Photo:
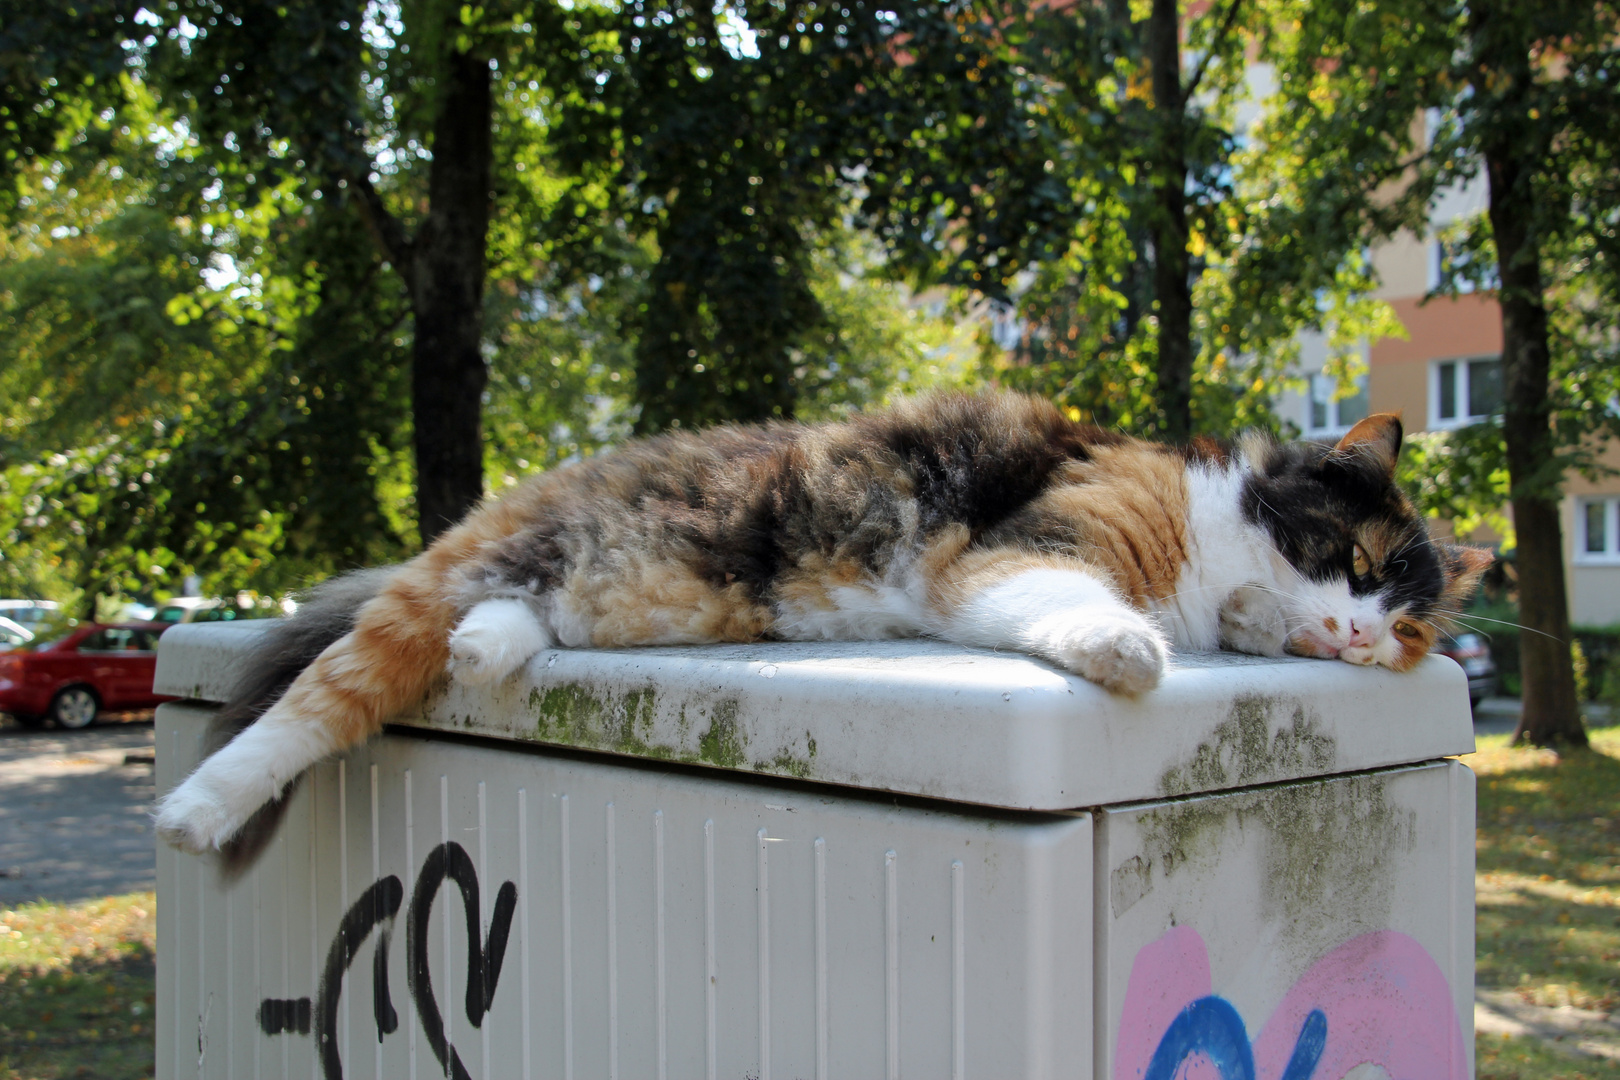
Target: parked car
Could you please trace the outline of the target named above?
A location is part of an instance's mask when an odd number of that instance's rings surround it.
[[[1468,680],[1470,706],[1477,706],[1483,698],[1493,693],[1496,687],[1497,669],[1486,638],[1476,633],[1463,632],[1453,635],[1442,635],[1437,641],[1433,651],[1452,658],[1463,668]]]
[[[39,600],[9,599],[0,599],[0,616],[9,619],[31,631],[37,631],[41,623],[52,621],[60,617],[60,607],[56,602]]]
[[[8,618],[0,616],[0,650],[13,648],[28,643],[36,636],[33,631]]]
[[[152,616],[152,621],[172,624],[177,623],[228,621],[263,618],[272,612],[256,607],[243,607],[236,603],[217,598],[179,597],[159,606]]]
[[[39,726],[49,719],[61,728],[76,729],[91,725],[102,710],[149,708],[172,698],[152,692],[158,639],[168,625],[155,623],[127,623],[108,625],[88,623],[65,629],[59,635],[42,637],[0,655],[0,712],[8,713],[27,726]]]

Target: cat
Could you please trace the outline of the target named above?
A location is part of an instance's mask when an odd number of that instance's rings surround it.
[[[542,649],[782,640],[852,640],[924,635],[965,645],[1022,650],[1123,695],[1142,695],[1161,681],[1171,648],[1293,654],[1408,670],[1423,657],[1491,561],[1490,552],[1434,541],[1393,478],[1403,432],[1398,417],[1380,413],[1358,422],[1337,444],[1279,443],[1260,435],[1172,448],[1075,422],[1050,403],[1013,393],[926,396],[839,423],[726,426],[635,441],[610,453],[550,471],[479,507],[406,564],[336,578],[269,634],[220,721],[234,737],[161,801],[155,816],[161,835],[188,852],[250,849],[248,820],[271,822],[289,787],[309,765],[372,737],[389,719],[421,704],[445,675],[474,684],[502,681]]]

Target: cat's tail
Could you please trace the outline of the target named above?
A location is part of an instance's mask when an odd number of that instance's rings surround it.
[[[447,669],[449,633],[457,608],[445,585],[456,558],[476,538],[462,535],[458,542],[437,545],[402,566],[345,575],[318,588],[294,616],[270,632],[240,678],[236,692],[218,715],[213,731],[215,750],[179,785],[161,799],[154,815],[159,834],[170,843],[192,853],[221,852],[227,876],[246,870],[272,836],[292,787],[310,765],[368,739],[389,719],[422,702]]]

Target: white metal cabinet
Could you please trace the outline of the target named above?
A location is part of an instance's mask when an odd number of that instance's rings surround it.
[[[423,714],[307,778],[266,858],[243,880],[227,887],[205,861],[159,851],[159,1075],[167,1077],[648,1077],[1082,1077],[1171,1080],[1188,1055],[1247,1057],[1265,1078],[1374,1080],[1416,1061],[1445,1063],[1444,1076],[1470,1076],[1472,971],[1472,781],[1465,768],[1440,758],[1473,747],[1462,673],[1438,659],[1405,676],[1322,662],[1184,656],[1158,692],[1123,700],[1025,657],[912,642],[869,644],[545,653],[492,694],[448,689]],[[171,787],[196,760],[208,714],[255,629],[179,626],[164,638],[158,689],[193,699],[159,711],[159,789]],[[469,1003],[470,939],[494,986]],[[1435,1005],[1403,1007],[1393,982]],[[461,899],[477,892],[470,931]]]

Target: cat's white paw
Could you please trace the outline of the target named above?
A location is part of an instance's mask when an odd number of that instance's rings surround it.
[[[329,755],[338,746],[333,735],[320,721],[300,718],[283,702],[279,702],[225,746],[203,761],[184,781],[160,800],[153,815],[158,835],[175,846],[195,854],[217,850],[238,833],[260,807],[281,795],[289,783],[314,763]]]
[[[499,598],[480,602],[471,608],[450,636],[450,670],[460,681],[477,684],[497,682],[507,677],[531,657],[553,644],[536,613],[527,603],[517,599]]]
[[[1274,594],[1258,589],[1243,587],[1234,591],[1221,606],[1219,613],[1219,632],[1222,647],[1251,655],[1270,656],[1284,656],[1288,627],[1284,611]]]
[[[1114,692],[1135,695],[1151,690],[1159,683],[1165,670],[1169,649],[1163,634],[1150,620],[1132,611],[1103,612],[1078,615],[1067,626],[1051,627],[1050,648],[1052,657],[1068,669]]]
[[[210,769],[211,760],[198,769],[184,782],[160,800],[154,813],[154,824],[160,837],[177,848],[193,854],[202,854],[217,850],[238,833],[255,811],[277,793],[261,783],[240,785],[233,789],[228,778],[217,768]]]

